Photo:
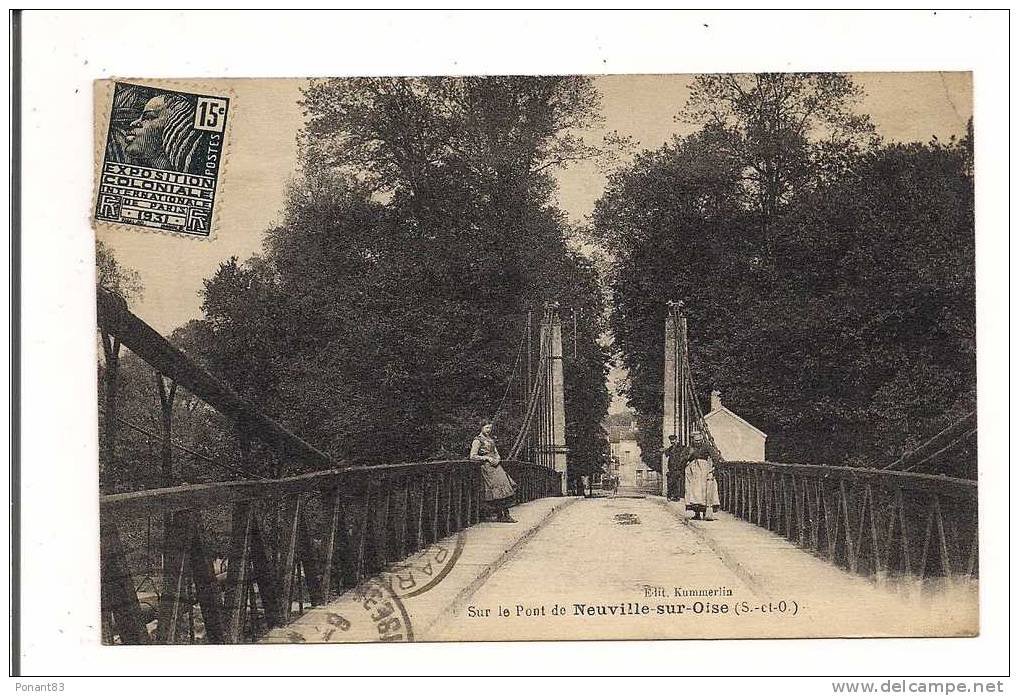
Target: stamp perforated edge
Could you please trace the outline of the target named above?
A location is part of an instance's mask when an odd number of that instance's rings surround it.
[[[201,79],[109,77],[95,80],[93,84],[93,117],[94,139],[93,188],[88,216],[92,228],[97,234],[101,230],[120,230],[140,233],[159,234],[196,241],[216,241],[222,222],[222,208],[226,189],[233,144],[234,123],[243,107],[239,107],[235,90],[230,85],[231,79]],[[142,86],[157,87],[180,92],[222,96],[230,99],[230,108],[224,131],[224,142],[220,167],[217,176],[209,235],[197,235],[151,227],[113,222],[98,219],[95,214],[99,196],[100,180],[105,154],[110,122],[114,89],[117,82],[129,83]]]

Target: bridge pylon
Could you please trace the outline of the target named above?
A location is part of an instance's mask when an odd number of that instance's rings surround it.
[[[664,451],[670,444],[670,436],[675,435],[680,445],[685,446],[689,443],[689,427],[690,415],[684,386],[686,381],[687,321],[683,311],[684,306],[681,301],[669,301],[665,324],[663,391],[663,420],[662,437],[663,449],[661,469],[662,473],[661,482],[663,496],[668,497],[669,463]]]
[[[562,336],[561,324],[558,312],[558,302],[546,303],[541,325],[540,344],[544,359],[538,362],[544,366],[545,374],[535,376],[543,382],[541,397],[542,406],[538,426],[538,444],[537,451],[539,462],[555,470],[560,476],[561,494],[565,495],[567,491],[567,449],[565,435],[565,417]]]

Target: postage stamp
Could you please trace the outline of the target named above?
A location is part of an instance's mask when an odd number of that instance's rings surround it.
[[[108,121],[98,177],[94,215],[97,224],[130,225],[206,238],[211,234],[220,175],[223,167],[230,105],[229,96],[199,94],[152,86],[116,81],[114,85],[107,115]]]

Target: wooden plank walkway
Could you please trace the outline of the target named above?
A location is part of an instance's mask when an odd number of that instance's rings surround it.
[[[931,593],[914,586],[882,586],[843,571],[764,530],[721,513],[714,522],[693,522],[679,506],[654,497],[620,496],[589,499],[559,498],[539,500],[513,509],[519,525],[481,524],[445,541],[327,605],[312,610],[292,624],[268,634],[266,642],[303,642],[591,639],[973,635],[977,628],[977,589],[975,583],[959,584]]]

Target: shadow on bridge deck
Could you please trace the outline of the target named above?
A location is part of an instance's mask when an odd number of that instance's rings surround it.
[[[976,583],[959,583],[932,593],[915,587],[881,585],[846,572],[795,547],[781,537],[722,513],[715,522],[691,522],[679,505],[631,491],[613,497],[541,499],[513,509],[519,525],[482,524],[461,533],[459,548],[452,537],[369,583],[267,635],[265,642],[316,642],[586,639],[889,636],[972,636],[978,628]]]

